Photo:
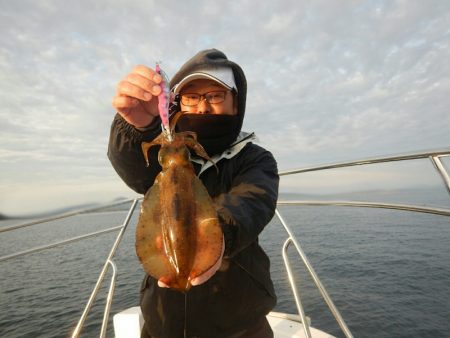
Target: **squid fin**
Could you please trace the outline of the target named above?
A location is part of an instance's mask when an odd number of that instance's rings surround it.
[[[196,246],[196,253],[190,276],[191,279],[196,277],[207,271],[215,264],[222,254],[223,238],[223,234],[214,204],[206,189],[200,180],[196,176],[193,181],[196,209],[197,221],[195,225],[197,237]]]

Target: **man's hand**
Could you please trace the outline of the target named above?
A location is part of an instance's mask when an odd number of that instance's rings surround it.
[[[216,263],[208,270],[204,273],[202,275],[198,276],[190,281],[191,285],[194,286],[199,285],[204,283],[212,277],[217,271],[221,266],[225,247],[225,244],[223,239],[222,251],[221,255]]]
[[[221,266],[224,252],[225,248],[225,242],[223,237],[223,242],[221,255],[220,256],[216,263],[208,270],[201,275],[191,280],[190,283],[193,286],[199,285],[204,283],[212,277],[217,271]],[[158,280],[158,286],[161,287],[169,288],[170,287],[161,280]]]
[[[113,106],[122,117],[129,123],[137,128],[142,128],[148,126],[154,119],[159,114],[158,109],[158,102],[157,97],[161,92],[160,84],[162,79],[160,75],[150,68],[142,65],[138,65],[123,79],[118,83],[117,90],[112,102]]]

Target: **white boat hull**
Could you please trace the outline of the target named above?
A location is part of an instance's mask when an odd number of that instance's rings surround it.
[[[139,306],[129,308],[113,316],[115,336],[117,338],[140,338],[140,333],[144,323],[140,308]],[[299,316],[277,312],[270,312],[267,317],[270,324],[274,332],[274,338],[306,338],[302,324]],[[311,336],[314,338],[335,338],[335,337],[315,328],[310,327]]]

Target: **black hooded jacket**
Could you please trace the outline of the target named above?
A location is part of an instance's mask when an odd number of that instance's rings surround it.
[[[214,201],[225,237],[225,252],[222,266],[214,276],[202,285],[192,287],[186,295],[186,309],[184,293],[158,287],[156,280],[149,276],[144,279],[141,292],[141,307],[145,320],[145,329],[150,336],[159,337],[182,337],[186,322],[187,337],[228,337],[254,325],[274,307],[276,298],[270,275],[270,261],[258,243],[258,236],[274,215],[278,193],[278,175],[276,162],[271,153],[247,140],[233,145],[221,155],[215,155],[218,171],[213,167],[203,170],[201,164],[193,163],[195,169]],[[116,114],[111,129],[108,156],[114,168],[127,185],[138,193],[144,194],[152,185],[156,176],[161,169],[157,161],[158,146],[150,149],[150,166],[146,167],[141,148],[141,142],[153,140],[161,131],[159,123],[155,123],[144,132],[137,130]],[[219,63],[233,69],[238,90],[238,113],[241,121],[236,137],[239,133],[244,115],[246,88],[245,76],[240,67],[228,60],[224,54],[216,50],[207,50],[199,53],[184,65],[171,81],[171,87],[202,64],[209,63]]]

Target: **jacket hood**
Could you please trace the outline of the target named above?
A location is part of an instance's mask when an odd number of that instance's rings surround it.
[[[170,82],[170,88],[173,90],[175,86],[183,80],[187,76],[198,71],[209,67],[214,68],[228,67],[232,69],[237,90],[238,109],[237,110],[238,122],[233,133],[234,139],[237,138],[241,130],[245,113],[247,88],[246,76],[240,66],[232,61],[230,61],[224,53],[216,49],[207,49],[199,52],[186,62],[173,77]]]

